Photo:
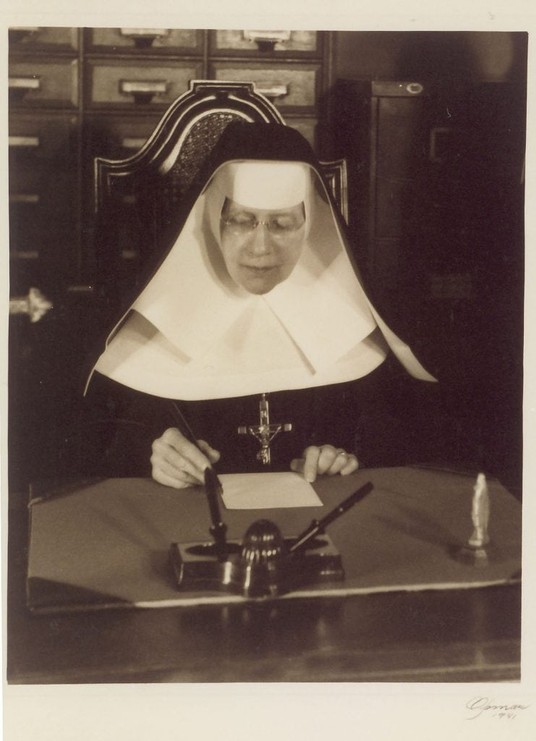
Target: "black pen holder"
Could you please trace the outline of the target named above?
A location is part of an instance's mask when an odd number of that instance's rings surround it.
[[[249,527],[242,541],[228,541],[221,547],[212,542],[202,542],[181,544],[173,543],[170,549],[170,557],[178,588],[182,591],[218,591],[241,595],[247,598],[273,598],[296,589],[328,582],[344,580],[344,572],[340,555],[327,535],[319,535],[307,544],[307,549],[289,552],[296,538],[284,538],[276,524],[268,520],[257,520]]]

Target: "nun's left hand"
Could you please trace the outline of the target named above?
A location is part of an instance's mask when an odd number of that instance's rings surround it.
[[[290,467],[292,471],[302,472],[306,481],[313,483],[319,474],[332,475],[347,475],[358,469],[359,465],[356,456],[332,445],[323,445],[321,446],[310,446],[305,449],[302,458],[292,460]]]

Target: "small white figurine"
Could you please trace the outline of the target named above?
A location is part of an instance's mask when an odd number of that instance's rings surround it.
[[[484,473],[479,473],[475,482],[471,516],[474,529],[472,534],[468,541],[468,545],[472,548],[482,548],[489,543],[488,527],[489,519],[489,499],[488,488],[486,478]]]

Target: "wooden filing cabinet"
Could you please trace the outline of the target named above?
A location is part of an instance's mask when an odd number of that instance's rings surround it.
[[[332,115],[339,125],[331,127],[339,156],[349,159],[349,220],[362,267],[367,273],[376,296],[394,325],[432,327],[428,335],[442,338],[442,343],[428,342],[445,355],[438,361],[451,377],[476,377],[507,357],[512,357],[521,341],[523,277],[523,236],[522,232],[525,101],[523,89],[515,83],[481,82],[450,84],[424,80],[365,82],[342,79],[334,88]],[[486,349],[477,354],[471,350],[471,345]],[[494,335],[499,352],[489,345]],[[458,352],[447,353],[456,345]]]
[[[82,227],[80,151],[81,84],[80,35],[76,29],[36,28],[11,28],[10,32],[9,85],[10,292],[13,297],[26,297],[30,288],[38,288],[54,303],[54,309],[33,325],[24,314],[10,319],[9,378],[9,479],[13,487],[23,486],[32,478],[53,475],[56,469],[57,453],[64,430],[61,396],[73,383],[67,380],[71,370],[70,359],[78,363],[76,336],[82,338],[81,327],[71,315],[66,329],[64,298],[70,286],[78,281]]]
[[[78,129],[76,115],[67,116],[49,111],[37,117],[30,113],[21,113],[12,119],[9,126],[10,238],[11,255],[13,263],[11,290],[16,295],[25,294],[32,285],[48,293],[61,291],[61,282],[67,280],[69,270],[76,268],[71,262],[77,258],[77,246],[79,199],[77,191]]]
[[[372,81],[340,80],[333,88],[331,113],[334,154],[348,159],[350,228],[375,299],[387,321],[418,348],[421,361],[441,380],[440,389],[481,448],[483,469],[520,477],[523,343],[523,169],[525,138],[525,96],[522,82],[415,80]]]
[[[11,293],[23,296],[33,285],[56,299],[66,288],[77,271],[80,254],[81,208],[80,189],[80,112],[81,96],[80,79],[79,34],[72,29],[12,28],[10,32],[9,86],[9,148]]]
[[[405,272],[426,264],[427,288],[430,299],[475,299],[475,292],[482,294],[482,270],[491,272],[500,266],[519,269],[519,250],[506,235],[515,228],[521,203],[524,148],[524,93],[513,83],[488,82],[449,84],[423,80],[403,81],[369,81],[340,80],[334,88],[331,129],[338,156],[347,156],[349,163],[349,188],[353,195],[350,205],[350,223],[361,252],[362,261],[375,281],[388,293],[394,289]]]

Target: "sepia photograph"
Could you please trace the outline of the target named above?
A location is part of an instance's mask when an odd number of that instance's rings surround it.
[[[236,30],[185,26],[9,25],[8,42],[9,313],[7,449],[4,548],[7,558],[4,658],[5,680],[9,689],[64,687],[67,704],[70,686],[211,686],[360,687],[487,685],[487,692],[467,689],[460,719],[524,722],[530,709],[514,688],[521,683],[523,458],[532,454],[523,439],[528,31],[521,30],[356,30],[352,29]],[[488,690],[505,684],[510,696]]]

